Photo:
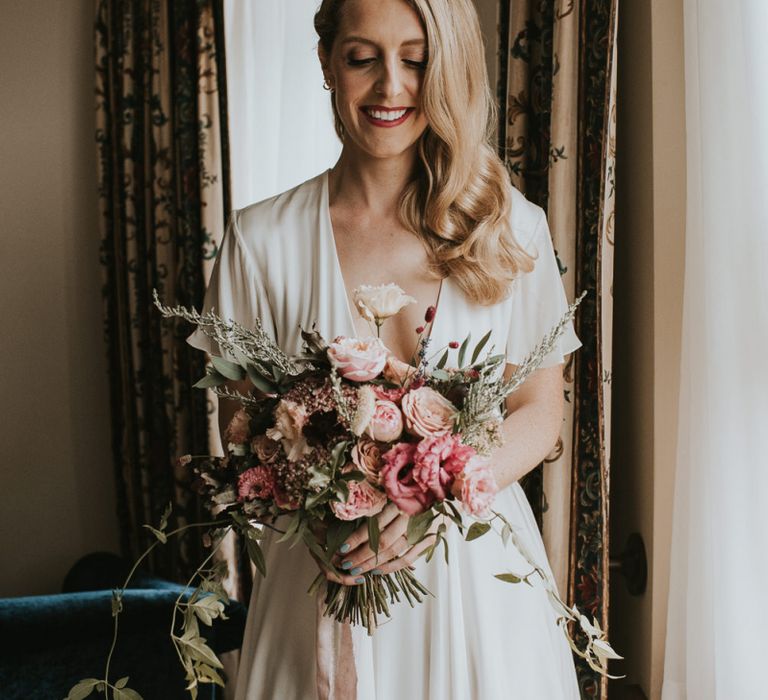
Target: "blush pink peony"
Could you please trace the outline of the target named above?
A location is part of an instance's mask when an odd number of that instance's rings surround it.
[[[408,443],[399,443],[382,455],[383,463],[381,470],[382,482],[387,496],[397,505],[401,512],[408,515],[415,515],[425,511],[431,506],[435,499],[433,493],[415,481],[413,474],[413,463],[416,449],[415,445]]]
[[[234,415],[226,429],[225,433],[225,437],[228,443],[239,445],[247,443],[249,439],[249,426],[250,418],[245,410],[239,409]]]
[[[406,430],[413,435],[426,438],[447,433],[453,429],[454,417],[457,412],[456,407],[447,399],[430,387],[423,386],[408,392],[402,399],[401,406],[405,419]]]
[[[238,501],[251,501],[258,498],[263,500],[271,497],[274,489],[274,478],[271,470],[263,466],[259,466],[248,469],[238,477]]]
[[[370,337],[362,339],[352,338],[338,338],[330,344],[327,351],[329,359],[332,364],[345,379],[357,382],[369,382],[380,375],[385,365],[387,357],[387,350],[379,338]]]
[[[452,492],[463,504],[468,513],[476,517],[490,517],[490,508],[498,491],[498,486],[492,469],[488,460],[477,455],[469,461],[461,474],[453,485]]]
[[[364,473],[369,482],[375,485],[381,485],[382,481],[380,472],[382,463],[381,456],[381,450],[375,442],[367,437],[362,437],[355,445],[352,449],[351,454],[352,461],[357,468]]]
[[[349,521],[362,517],[375,515],[383,509],[387,502],[386,494],[374,487],[367,481],[353,481],[348,481],[349,493],[346,503],[332,502],[331,508],[338,519]]]
[[[393,442],[401,437],[403,430],[403,417],[400,408],[393,402],[386,400],[377,400],[374,413],[366,429],[366,433],[374,440],[381,442]]]
[[[414,458],[413,478],[422,488],[430,490],[438,500],[444,500],[450,491],[456,475],[462,471],[468,462],[476,453],[473,448],[462,444],[459,437],[455,435],[444,434],[440,436],[422,439],[416,446]]]

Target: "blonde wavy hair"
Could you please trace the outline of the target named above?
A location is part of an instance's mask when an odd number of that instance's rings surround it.
[[[400,217],[403,225],[421,237],[427,246],[432,272],[440,278],[450,276],[472,302],[487,305],[495,304],[507,296],[513,279],[519,274],[533,269],[533,259],[516,241],[511,226],[511,185],[507,171],[494,149],[492,139],[496,108],[489,85],[479,20],[471,0],[406,0],[420,16],[427,36],[428,58],[422,90],[422,109],[429,124],[418,144],[420,166],[413,181],[405,188],[400,201]],[[341,21],[344,0],[323,0],[314,21],[321,48],[330,56]],[[344,127],[333,103],[337,134],[344,141]]]

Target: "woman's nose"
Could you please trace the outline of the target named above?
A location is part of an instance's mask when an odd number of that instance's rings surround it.
[[[401,93],[403,89],[403,81],[402,68],[399,60],[393,59],[382,64],[382,71],[377,82],[376,87],[377,92],[384,97],[389,98],[395,97]]]

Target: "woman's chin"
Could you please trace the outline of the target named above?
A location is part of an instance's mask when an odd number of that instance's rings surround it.
[[[397,140],[393,139],[388,143],[383,143],[382,141],[372,142],[368,140],[360,140],[355,143],[355,150],[360,151],[360,154],[367,158],[377,160],[384,160],[397,159],[407,157],[413,157],[417,146],[418,140]]]

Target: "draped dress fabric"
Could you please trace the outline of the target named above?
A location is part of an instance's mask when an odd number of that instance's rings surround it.
[[[529,573],[529,566],[493,532],[471,542],[464,542],[455,525],[448,529],[450,565],[445,564],[441,548],[428,564],[422,556],[415,564],[415,574],[434,595],[412,609],[405,600],[391,607],[392,614],[370,637],[363,628],[352,628],[358,700],[387,700],[401,697],[428,700],[500,700],[514,697],[529,700],[571,700],[579,697],[572,655],[546,594],[540,587],[505,583],[493,577],[499,572]],[[328,199],[327,171],[289,191],[234,213],[211,277],[204,307],[250,327],[257,317],[287,353],[299,352],[301,345],[300,329],[315,326],[327,338],[355,335],[355,327],[334,241]],[[310,700],[316,697],[316,651],[317,601],[306,593],[319,569],[302,545],[290,549],[269,531],[263,541],[268,576],[255,580],[236,687],[236,700]],[[510,296],[496,305],[483,306],[470,302],[450,278],[444,280],[432,332],[433,351],[470,333],[476,341],[491,329],[491,344],[517,365],[568,309],[544,212],[514,189],[511,223],[518,241],[536,257],[534,269],[515,280]],[[527,550],[546,571],[549,567],[540,534],[522,489],[516,482],[498,493],[494,507],[510,520]],[[552,367],[581,345],[571,325],[543,364]],[[218,355],[220,350],[198,330],[188,340],[194,346]]]

